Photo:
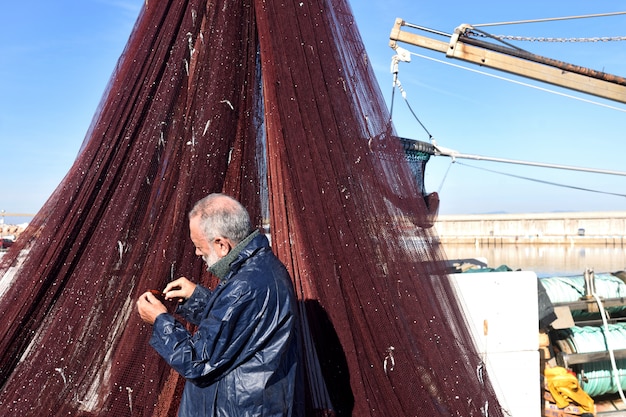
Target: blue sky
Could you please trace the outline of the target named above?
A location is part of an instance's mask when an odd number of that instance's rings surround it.
[[[27,2],[7,2],[0,17],[0,151],[2,167],[0,181],[0,211],[36,213],[59,183],[73,162],[116,63],[124,47],[144,0],[34,0]],[[488,72],[619,108],[612,109],[516,84],[449,65],[453,64],[484,71],[478,67],[446,59],[443,55],[403,44],[404,49],[445,63],[414,56],[411,63],[401,63],[399,76],[411,107],[439,145],[468,154],[626,172],[626,106],[493,71]],[[428,163],[426,184],[429,191],[439,191],[442,201],[440,214],[463,214],[505,212],[596,211],[626,210],[626,197],[559,187],[539,182],[544,181],[609,193],[626,194],[626,176],[603,175],[496,163],[435,157]],[[493,1],[449,2],[405,0],[352,0],[352,9],[385,98],[391,101],[392,85],[390,65],[393,54],[387,41],[396,16],[419,25],[449,33],[462,23],[474,24],[583,15],[626,11],[626,0],[589,0],[502,2],[506,6],[494,7]],[[626,77],[626,41],[593,43],[549,43],[525,42],[516,44],[534,53]],[[489,27],[484,29],[492,34],[537,37],[607,37],[626,36],[626,15],[600,18]],[[400,136],[427,141],[428,136],[410,113],[398,93],[394,103],[394,122]],[[524,180],[517,177],[532,178],[538,181]]]

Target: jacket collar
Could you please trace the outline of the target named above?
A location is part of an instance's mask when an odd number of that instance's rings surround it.
[[[231,250],[228,254],[219,260],[208,269],[211,273],[218,277],[220,280],[224,280],[230,271],[231,269],[231,265],[236,261],[240,254],[248,245],[252,240],[260,234],[259,230],[255,230],[243,240],[233,248]]]

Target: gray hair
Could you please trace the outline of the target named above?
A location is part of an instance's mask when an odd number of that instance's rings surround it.
[[[190,219],[200,215],[200,226],[206,239],[209,240],[219,236],[226,238],[237,244],[247,237],[251,231],[251,225],[249,213],[242,204],[233,198],[224,194],[217,193],[213,193],[197,202],[192,209],[189,214]]]

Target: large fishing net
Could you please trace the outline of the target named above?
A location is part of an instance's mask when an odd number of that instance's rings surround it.
[[[0,332],[0,415],[31,416],[175,416],[183,382],[148,345],[151,328],[136,315],[135,299],[147,289],[161,289],[171,279],[184,275],[211,287],[214,283],[188,237],[187,214],[193,203],[209,193],[223,191],[243,201],[260,227],[270,233],[273,249],[290,270],[302,306],[303,348],[306,366],[307,415],[372,416],[502,416],[444,269],[444,257],[436,239],[420,176],[426,158],[417,158],[418,169],[412,169],[397,138],[346,0],[147,0],[71,170],[0,265],[0,311],[4,323]]]

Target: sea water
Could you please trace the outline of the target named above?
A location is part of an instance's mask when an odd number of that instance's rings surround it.
[[[517,245],[513,244],[489,245],[445,244],[444,249],[448,259],[454,259],[483,258],[489,267],[494,268],[505,265],[514,270],[526,270],[533,271],[539,276],[582,275],[586,269],[591,269],[598,273],[607,273],[626,270],[626,247],[618,245],[596,245],[586,246],[563,244],[553,244],[543,245],[529,244]]]

